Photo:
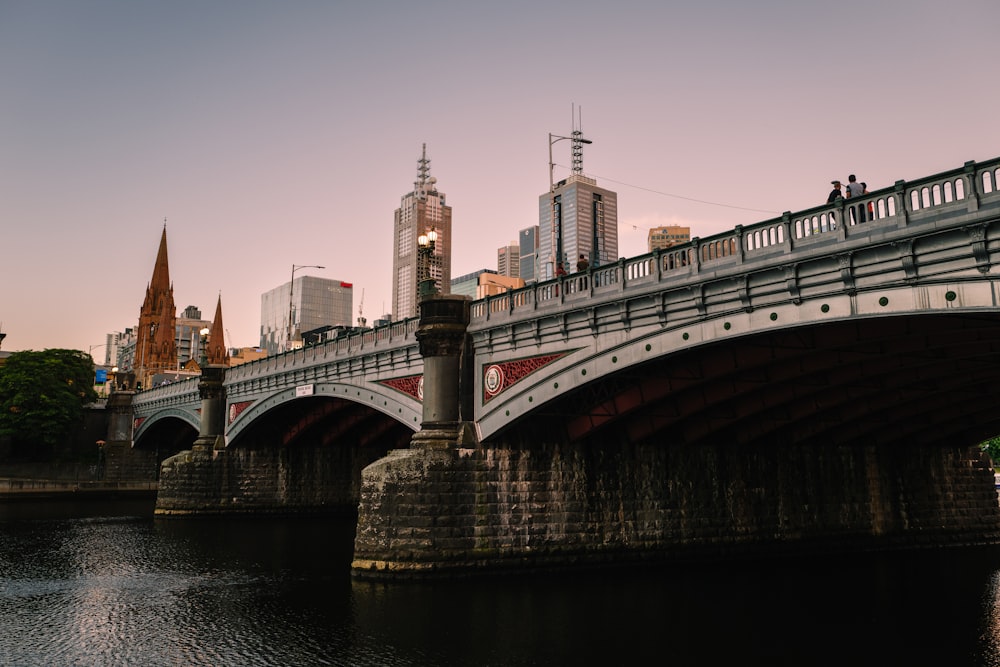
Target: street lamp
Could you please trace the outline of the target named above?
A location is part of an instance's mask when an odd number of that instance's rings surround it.
[[[293,301],[294,279],[296,271],[300,269],[310,268],[325,269],[325,266],[315,265],[294,265],[293,263],[292,268],[289,292],[288,332],[286,344],[286,351],[291,348],[293,340],[293,332],[294,332],[292,320],[293,316]]]
[[[432,228],[418,237],[418,297],[422,299],[437,292],[435,281],[431,269],[432,261],[438,237],[436,229]]]
[[[210,329],[205,327],[200,330],[199,353],[199,367],[203,370],[208,363],[207,356],[207,342]]]
[[[549,153],[550,193],[554,193],[555,187],[553,172],[554,168],[554,163],[552,155],[552,146],[556,143],[563,140],[569,140],[573,142],[572,152],[573,162],[572,171],[577,174],[582,172],[582,144],[593,144],[591,140],[583,138],[581,130],[574,130],[570,136],[564,136],[549,134],[549,143],[548,147]],[[559,262],[563,262],[562,231],[562,218],[561,211],[557,217],[555,207],[555,196],[550,198],[550,215],[551,219],[554,257],[552,265],[553,272]]]

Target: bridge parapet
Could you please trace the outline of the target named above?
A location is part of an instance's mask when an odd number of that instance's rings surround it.
[[[534,318],[539,312],[558,308],[581,297],[616,299],[670,286],[701,282],[762,267],[779,257],[788,262],[802,262],[839,246],[847,250],[892,237],[912,237],[925,228],[928,234],[948,224],[965,225],[976,223],[982,206],[1000,209],[1000,158],[980,163],[968,162],[962,167],[911,182],[899,181],[892,186],[849,200],[842,199],[794,214],[787,212],[780,217],[704,238],[695,238],[686,244],[593,268],[587,272],[554,279],[473,302],[471,330],[491,326],[497,318],[504,320]]]

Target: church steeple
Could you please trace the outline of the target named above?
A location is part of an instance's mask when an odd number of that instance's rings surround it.
[[[156,373],[173,370],[177,368],[176,325],[176,309],[173,297],[173,289],[169,276],[166,233],[166,224],[164,224],[152,277],[147,287],[145,298],[140,311],[136,341],[135,358],[136,381],[146,388],[151,384],[145,380]]]
[[[224,337],[224,329],[222,317],[221,298],[221,294],[218,300],[215,314],[210,331],[208,340],[206,357],[208,365],[216,365],[229,366],[229,357]]]

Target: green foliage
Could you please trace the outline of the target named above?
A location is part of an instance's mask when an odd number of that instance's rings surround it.
[[[61,349],[48,349],[40,352],[32,351],[14,352],[0,369],[0,437],[6,436],[17,442],[54,447],[65,442],[83,422],[84,407],[98,398],[93,388],[94,366],[91,356],[81,351]]]
[[[995,465],[1000,465],[1000,436],[989,439],[980,444],[980,448],[988,453]]]

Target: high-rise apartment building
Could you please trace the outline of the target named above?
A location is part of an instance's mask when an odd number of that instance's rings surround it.
[[[519,248],[519,276],[527,283],[535,282],[537,278],[538,252],[538,244],[539,228],[537,224],[520,231],[518,240]]]
[[[497,274],[510,277],[520,277],[520,249],[517,241],[498,249]]]
[[[307,276],[301,276],[261,295],[261,320],[260,347],[273,354],[301,346],[301,333],[325,326],[352,326],[353,284],[338,280]]]
[[[595,179],[582,175],[582,144],[591,142],[582,138],[582,132],[574,130],[572,137],[564,137],[572,140],[573,174],[557,183],[550,183],[550,191],[539,197],[538,280],[547,280],[555,277],[558,263],[562,263],[566,273],[574,271],[578,259],[582,254],[593,268],[618,260],[617,193],[597,186]],[[550,136],[550,145],[561,138]],[[550,160],[550,174],[553,166]]]
[[[212,326],[212,322],[202,319],[200,308],[189,304],[184,310],[181,316],[176,317],[175,338],[178,356],[178,368],[182,368],[189,360],[198,360],[201,350],[201,330]]]
[[[647,240],[648,251],[650,252],[689,242],[691,239],[690,228],[676,225],[667,225],[655,227],[649,230]]]
[[[421,254],[419,248],[418,239],[432,230],[436,232],[437,238],[430,253],[428,270],[437,290],[441,293],[449,293],[451,280],[452,208],[445,203],[445,195],[437,190],[436,179],[430,176],[430,160],[426,158],[426,144],[424,144],[421,157],[418,161],[418,174],[413,190],[402,197],[400,207],[396,210],[394,224],[392,317],[397,321],[418,315]]]

